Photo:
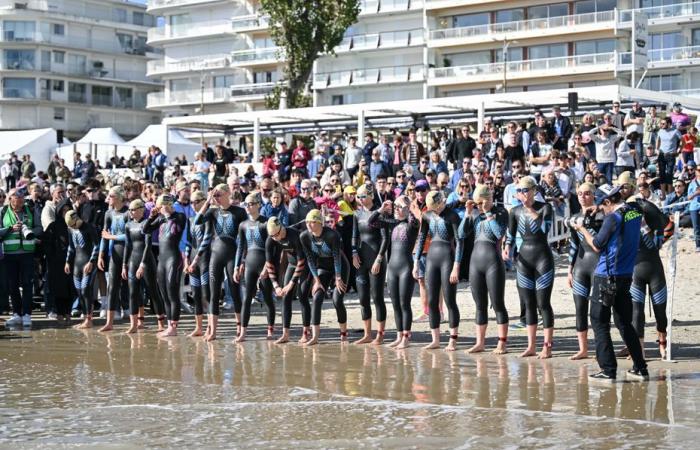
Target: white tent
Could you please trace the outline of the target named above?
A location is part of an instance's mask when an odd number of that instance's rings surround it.
[[[120,146],[124,145],[126,141],[112,128],[92,128],[86,135],[76,142],[76,150],[82,154],[91,152],[94,158],[98,160],[104,165],[114,156],[129,156],[128,148],[121,149]]]
[[[16,153],[21,159],[21,155],[29,154],[37,169],[38,170],[46,170],[50,161],[51,156],[55,152],[57,139],[56,131],[50,127],[44,129],[40,129],[16,131],[4,131],[0,132],[0,141],[3,145],[0,149],[0,162],[8,159],[11,153]]]
[[[190,160],[194,152],[198,151],[202,146],[184,137],[180,131],[171,127],[168,131],[167,142],[166,141],[166,125],[149,125],[140,135],[127,142],[127,145],[139,148],[144,155],[144,150],[153,145],[157,146],[167,155],[177,156],[183,154]]]

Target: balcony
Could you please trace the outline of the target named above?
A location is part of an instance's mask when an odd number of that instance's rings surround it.
[[[425,77],[424,69],[422,65],[416,65],[412,66],[402,66],[367,69],[340,71],[315,74],[313,82],[313,89],[327,89],[354,86],[364,86],[368,85],[402,83],[423,81]]]
[[[276,64],[280,62],[284,59],[281,47],[268,47],[266,48],[261,48],[245,50],[235,51],[230,54],[231,66],[239,67]]]
[[[187,24],[175,25],[168,25],[161,27],[148,29],[148,44],[170,40],[200,37],[210,37],[216,35],[223,35],[233,32],[231,21],[230,19],[225,19],[221,20],[195,22]]]
[[[131,15],[127,15],[126,19],[115,16],[110,8],[96,8],[92,2],[75,2],[56,0],[0,0],[0,10],[5,11],[13,11],[13,10],[38,12],[42,15],[49,16],[50,19],[56,19],[59,17],[65,17],[71,20],[77,20],[94,24],[100,24],[103,26],[114,26],[118,28],[129,28],[140,27],[143,29],[152,25],[154,18],[149,15],[145,16],[142,20],[134,20]]]
[[[426,10],[432,10],[445,9],[457,7],[480,5],[485,4],[499,2],[503,0],[423,0]]]
[[[441,29],[431,31],[429,35],[428,46],[432,48],[470,44],[504,39],[507,35],[508,39],[520,39],[551,36],[557,34],[569,34],[605,30],[614,31],[615,11],[605,11],[601,12],[535,19],[464,27]]]
[[[689,89],[685,90],[672,90],[662,91],[665,93],[679,96],[690,97],[700,97],[700,89]]]
[[[241,33],[259,31],[265,30],[269,28],[269,16],[261,16],[257,14],[253,15],[236,17],[232,19],[232,29],[234,32]]]
[[[655,68],[675,68],[683,66],[690,66],[700,64],[700,46],[686,46],[688,47],[669,48],[650,50],[648,52],[648,67],[652,69]]]
[[[356,51],[397,48],[404,48],[410,46],[415,46],[422,45],[424,42],[422,29],[388,32],[359,35],[345,37],[341,43],[335,49],[336,53],[340,53]]]
[[[230,63],[230,54],[219,54],[204,57],[190,58],[177,61],[152,60],[147,63],[147,76],[152,77],[165,74],[196,71],[220,69],[229,67]]]
[[[629,69],[631,62],[631,53],[623,53],[612,52],[605,53],[516,61],[505,63],[496,63],[436,68],[429,69],[428,84],[432,86],[455,85],[474,83],[499,81],[503,79],[505,69],[508,80],[521,79],[559,77],[567,75],[587,74],[602,72],[612,72]]]
[[[267,83],[260,83],[236,85],[230,86],[230,99],[236,101],[241,101],[248,100],[246,101],[264,100],[265,96],[271,92],[278,83],[274,82]]]
[[[86,64],[38,64],[33,60],[26,59],[18,60],[14,59],[10,60],[6,58],[2,61],[1,70],[31,72],[39,72],[77,77],[124,82],[154,83],[148,79],[143,72],[139,70],[106,68],[99,61],[92,61],[90,65]]]
[[[228,102],[230,98],[230,90],[227,88],[207,88],[203,89],[194,89],[181,91],[159,92],[149,93],[147,97],[147,109],[165,108],[173,106],[188,105],[197,105],[201,103],[207,104]]]
[[[700,2],[685,3],[673,4],[662,6],[635,9],[636,12],[642,12],[646,14],[649,20],[649,25],[655,25],[670,24],[679,25],[683,23],[690,22],[700,21]],[[619,22],[623,25],[631,26],[633,10],[624,10],[619,12]]]
[[[147,52],[151,52],[154,50],[140,42],[120,42],[116,35],[111,39],[78,38],[74,37],[59,36],[37,32],[19,35],[11,31],[6,31],[0,34],[0,41],[20,44],[23,43],[31,43],[46,44],[59,47],[68,48],[75,48],[83,50],[89,49],[98,52],[121,54],[138,55],[144,56]]]
[[[360,0],[360,16],[380,14],[388,14],[401,13],[411,11],[422,10],[423,6],[423,0]]]
[[[14,99],[29,100],[33,100],[37,98],[35,90],[31,89],[11,88],[4,88],[0,91],[3,99]]]
[[[208,3],[215,3],[229,1],[227,0],[149,0],[147,4],[147,11],[150,13],[158,13],[166,9],[180,7],[195,6]]]

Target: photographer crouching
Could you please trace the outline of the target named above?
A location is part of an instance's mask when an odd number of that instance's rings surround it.
[[[2,244],[4,256],[3,264],[5,264],[12,304],[13,316],[5,323],[9,325],[19,325],[30,326],[32,305],[34,269],[34,256],[36,243],[35,234],[41,232],[41,223],[35,212],[25,204],[23,191],[14,188],[8,193],[9,205],[0,208],[0,240]],[[20,286],[22,291],[20,296]]]
[[[590,376],[593,380],[614,381],[617,375],[617,362],[610,333],[611,310],[614,311],[614,319],[633,360],[633,368],[627,371],[627,377],[639,380],[649,380],[649,375],[638,337],[632,324],[632,316],[633,310],[630,289],[639,244],[642,216],[638,210],[629,206],[623,201],[619,186],[605,184],[595,191],[596,207],[590,207],[589,213],[600,209],[605,215],[600,230],[594,238],[581,222],[573,224],[593,250],[600,255],[594,274],[590,314],[591,322],[595,335],[596,355],[601,371]]]

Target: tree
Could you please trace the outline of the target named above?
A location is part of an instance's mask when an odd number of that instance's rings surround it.
[[[313,69],[313,64],[320,54],[334,54],[334,48],[341,42],[348,27],[357,21],[360,10],[360,0],[261,0],[261,10],[270,16],[271,36],[276,45],[282,49],[286,62],[284,77],[285,84],[277,87],[267,99],[268,108],[278,108],[279,100],[282,91],[286,94],[288,108],[309,106],[311,100],[303,93]]]

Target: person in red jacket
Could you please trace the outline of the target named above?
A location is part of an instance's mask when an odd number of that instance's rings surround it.
[[[292,152],[292,163],[293,167],[303,170],[305,175],[308,161],[311,159],[311,154],[309,150],[305,146],[301,139],[297,139],[297,144],[296,148]]]

